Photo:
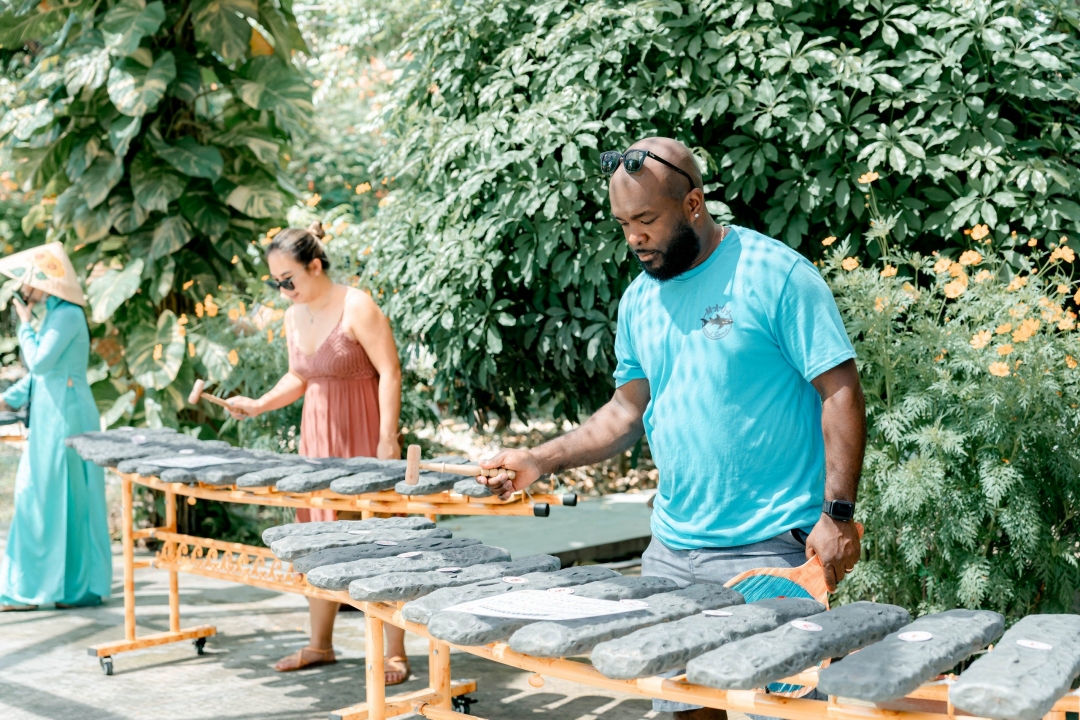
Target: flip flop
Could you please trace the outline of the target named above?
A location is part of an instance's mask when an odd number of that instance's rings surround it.
[[[0,612],[26,612],[38,610],[38,605],[5,605],[0,607]]]
[[[319,650],[306,647],[280,660],[275,664],[274,669],[279,672],[290,672],[306,668],[336,663],[336,657],[333,649]]]
[[[402,684],[409,679],[411,672],[409,661],[406,656],[392,656],[384,661],[384,686],[390,686]],[[396,674],[401,673],[401,679],[394,682],[385,679],[385,678],[392,673]],[[403,670],[391,670],[387,669],[390,663],[393,663],[404,668]]]

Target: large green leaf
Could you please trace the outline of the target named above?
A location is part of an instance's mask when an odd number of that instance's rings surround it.
[[[121,115],[109,125],[109,141],[118,157],[123,158],[129,150],[131,141],[136,137],[142,125],[142,117],[130,117]]]
[[[165,164],[155,159],[149,152],[143,151],[136,156],[131,165],[130,180],[135,199],[147,211],[156,210],[167,213],[169,203],[179,198],[182,194],[188,179],[175,173]]]
[[[176,270],[176,261],[174,257],[170,256],[159,260],[153,266],[154,271],[151,284],[151,298],[156,302],[161,302],[171,291],[175,282]]]
[[[0,49],[9,50],[17,49],[32,41],[40,41],[64,27],[65,14],[57,9],[41,13],[35,12],[21,18],[17,18],[11,13],[0,14]]]
[[[17,147],[11,151],[11,156],[15,163],[15,172],[16,180],[21,184],[29,182],[33,187],[42,188],[62,171],[76,139],[72,134],[65,134],[54,142],[44,147],[35,148]]]
[[[115,193],[109,198],[110,223],[117,231],[123,234],[130,234],[142,226],[148,217],[148,211],[144,210],[140,204],[134,201],[130,195]]]
[[[172,215],[161,220],[154,229],[150,253],[150,259],[155,260],[172,254],[188,243],[192,237],[191,227],[181,215]]]
[[[202,363],[208,382],[219,383],[225,380],[231,375],[233,367],[228,358],[229,349],[223,345],[213,341],[203,336],[195,336],[194,341],[198,358]]]
[[[123,176],[124,167],[123,158],[119,156],[115,157],[106,152],[99,155],[90,167],[79,180],[79,184],[82,189],[81,194],[90,210],[96,207],[105,201],[113,187],[117,185]]]
[[[144,262],[141,258],[137,258],[122,270],[111,269],[87,286],[87,294],[91,309],[91,319],[97,323],[105,323],[121,305],[134,295],[140,285]]]
[[[280,151],[280,143],[267,128],[248,122],[241,122],[231,128],[227,131],[213,138],[216,144],[227,147],[247,147],[261,163],[271,165],[277,162]]]
[[[214,199],[210,193],[201,192],[197,193],[185,193],[179,200],[179,206],[182,214],[196,229],[214,241],[220,239],[228,229],[230,215],[227,209],[223,207]]]
[[[267,218],[281,215],[285,201],[285,197],[276,186],[268,182],[255,183],[238,185],[229,194],[225,200],[228,205],[251,217],[258,218]]]
[[[136,390],[129,390],[118,397],[114,402],[110,408],[101,414],[102,426],[106,428],[110,427],[124,417],[133,413],[135,406],[137,395]]]
[[[108,206],[103,205],[91,210],[85,203],[81,203],[76,209],[74,216],[73,225],[76,235],[81,243],[88,244],[102,239],[108,235],[110,226]]]
[[[177,77],[170,89],[171,94],[181,100],[188,103],[194,102],[198,95],[202,84],[201,69],[197,60],[194,56],[176,49],[175,56],[177,71]]]
[[[122,0],[107,11],[99,27],[104,35],[107,47],[114,55],[125,56],[132,54],[138,47],[143,38],[153,35],[165,20],[165,12],[163,4],[158,0],[148,4],[143,0]]]
[[[114,65],[110,71],[107,85],[109,97],[120,112],[129,116],[140,117],[155,110],[163,97],[169,84],[176,78],[175,60],[171,52],[165,52],[158,57],[150,68],[145,67],[137,61],[127,58]]]
[[[74,143],[73,147],[65,163],[65,171],[70,181],[74,182],[78,180],[92,164],[98,153],[100,146],[100,140],[94,136],[90,136]]]
[[[295,69],[273,56],[264,56],[252,59],[238,71],[238,77],[234,79],[233,85],[238,95],[244,103],[255,109],[272,111],[281,126],[293,132],[300,130],[302,121],[314,111],[310,87]]]
[[[220,177],[224,166],[224,162],[219,150],[215,147],[200,145],[194,138],[187,136],[181,138],[172,146],[153,134],[149,134],[148,139],[156,154],[179,171],[189,176],[205,178],[215,180]]]
[[[28,140],[33,133],[51,123],[54,118],[54,111],[52,103],[46,98],[34,103],[17,107],[7,111],[0,118],[0,139],[10,133],[18,140]]]
[[[142,326],[130,336],[127,345],[126,359],[135,381],[147,388],[162,389],[171,383],[176,377],[183,362],[185,341],[175,315],[171,310],[165,310],[159,317],[155,329]]]
[[[86,49],[67,60],[64,67],[64,78],[68,94],[74,97],[83,89],[95,90],[103,84],[107,78],[111,63],[108,48]]]
[[[251,35],[251,28],[245,17],[258,18],[258,8],[255,0],[196,0],[193,6],[193,17],[196,39],[205,44],[223,60],[228,63],[247,57]]]

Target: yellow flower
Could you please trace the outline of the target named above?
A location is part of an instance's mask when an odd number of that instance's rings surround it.
[[[880,175],[876,172],[869,172],[864,174],[857,179],[860,184],[869,184],[879,179]]]
[[[971,237],[975,240],[980,240],[988,235],[990,231],[986,224],[980,224],[971,229]]]
[[[207,294],[204,300],[204,305],[206,313],[209,317],[215,317],[218,312],[218,307],[210,294]]]
[[[950,265],[949,269],[949,273],[952,277],[957,278],[964,277],[966,285],[966,281],[967,277],[962,265],[955,262]]]
[[[1005,344],[997,347],[996,349],[997,353],[1001,356],[1006,356],[1012,353],[1014,348],[1011,344]]]
[[[316,193],[309,198],[308,198],[305,204],[309,207],[313,207],[317,205],[321,200],[321,196],[317,193]]]
[[[239,356],[237,350],[233,349],[228,353],[227,357],[229,362],[235,367],[239,362]]]
[[[1057,326],[1058,330],[1065,331],[1071,330],[1075,327],[1077,315],[1071,311],[1066,311],[1064,318],[1058,322]]]
[[[838,239],[834,236],[830,236],[821,241],[823,246],[829,246],[834,243]]]
[[[935,273],[940,274],[947,271],[952,264],[951,260],[947,258],[941,258],[934,264],[933,269]]]
[[[189,342],[188,347],[189,357],[194,358],[196,354],[196,348],[193,342]]]
[[[860,263],[858,259],[854,257],[847,257],[841,264],[842,268],[847,271],[852,271],[859,267]]]
[[[1014,292],[1025,286],[1028,280],[1027,276],[1015,276],[1006,288],[1010,292]]]
[[[1066,365],[1071,369],[1075,369],[1078,364],[1076,360],[1070,355],[1066,355],[1065,360]]]
[[[1072,263],[1075,259],[1075,253],[1069,246],[1060,246],[1053,250],[1050,256],[1050,261],[1052,262],[1061,259],[1068,263]]]
[[[229,310],[228,316],[231,321],[236,321],[240,318],[240,313],[238,309],[234,308]]]
[[[192,287],[195,281],[193,280],[189,280],[182,284],[182,289],[186,291]]]
[[[1011,332],[1012,328],[1011,323],[1005,323],[998,326],[995,330],[995,334],[1005,334]]]
[[[889,277],[894,277],[897,273],[897,267],[886,264],[880,273],[880,276],[884,278]]]
[[[994,362],[989,365],[988,369],[991,375],[999,377],[1007,377],[1010,373],[1009,366],[1003,362]]]
[[[355,192],[357,195],[361,195],[371,191],[372,187],[369,182],[365,182],[356,186]]]
[[[1030,247],[1034,247],[1038,244],[1036,243],[1038,242],[1036,238],[1031,238],[1026,244]]]
[[[45,257],[37,261],[37,267],[48,276],[54,278],[59,278],[65,276],[65,270],[60,260],[48,252],[44,252]]]
[[[977,265],[981,263],[983,259],[980,253],[974,250],[968,250],[961,254],[959,260],[960,265],[966,266],[969,265]],[[980,228],[985,226],[976,226]]]
[[[981,283],[991,278],[993,274],[989,271],[984,269],[979,271],[973,278],[976,283]]]
[[[201,302],[197,302],[195,307],[195,311],[197,318],[202,318],[204,314],[204,307]]]
[[[984,330],[973,335],[970,343],[973,348],[979,350],[987,346],[992,336],[990,330]]]
[[[273,328],[268,328],[267,335],[267,341],[268,343],[272,343],[274,339],[274,332]]]
[[[162,357],[163,352],[163,348],[162,344],[156,344],[153,351],[153,361],[160,361]]]
[[[887,298],[881,297],[877,297],[875,300],[875,311],[879,313],[883,312],[886,307],[888,306],[888,302]]]
[[[1022,321],[1017,329],[1013,332],[1012,337],[1015,342],[1026,342],[1038,331],[1041,325],[1041,321],[1033,318],[1029,318]]]
[[[953,299],[957,298],[965,292],[967,287],[967,279],[963,277],[948,283],[944,287],[944,291],[947,298]]]
[[[1063,284],[1059,284],[1056,289],[1057,294],[1067,294],[1069,289],[1068,285]]]
[[[947,350],[946,349],[942,349],[941,353],[939,355],[935,356],[934,361],[937,362],[942,362],[947,352]]]

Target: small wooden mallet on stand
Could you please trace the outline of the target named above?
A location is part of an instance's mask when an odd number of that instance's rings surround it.
[[[511,481],[516,478],[516,471],[496,468],[486,469],[476,465],[453,464],[421,462],[421,449],[419,445],[410,445],[407,449],[407,461],[405,482],[410,485],[416,485],[419,480],[419,475],[421,470],[475,477],[479,476],[492,477],[505,473]]]
[[[196,405],[201,399],[224,408],[232,412],[241,412],[237,409],[230,405],[227,401],[217,397],[204,391],[205,385],[205,381],[201,379],[197,379],[187,399],[190,405]]]

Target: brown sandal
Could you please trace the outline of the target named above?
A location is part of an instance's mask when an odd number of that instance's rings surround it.
[[[0,607],[0,612],[26,612],[38,610],[38,605],[5,605]]]
[[[393,656],[384,660],[384,686],[390,686],[402,684],[408,680],[411,674],[411,670],[408,658],[405,656]],[[391,673],[397,673],[401,672],[401,678],[395,682],[387,681],[385,677]],[[403,667],[403,670],[389,670],[388,666],[391,662]]]
[[[306,647],[280,660],[275,664],[274,669],[279,672],[290,672],[306,668],[336,663],[336,657],[333,649],[321,650]]]

